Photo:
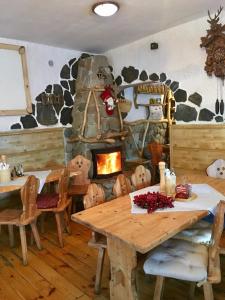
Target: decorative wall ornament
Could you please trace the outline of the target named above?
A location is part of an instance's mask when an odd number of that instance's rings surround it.
[[[225,25],[222,25],[219,21],[219,16],[223,9],[223,7],[220,7],[214,17],[212,18],[209,11],[208,12],[209,19],[206,21],[210,24],[210,28],[211,29],[207,30],[207,34],[205,37],[201,37],[201,42],[200,47],[204,47],[206,48],[207,58],[205,64],[205,68],[204,68],[208,75],[211,76],[215,73],[215,76],[220,78],[224,80],[225,76]]]
[[[62,104],[63,107],[64,101],[63,95],[47,94],[43,94],[41,95],[42,103],[43,105],[56,104],[56,105],[58,104]]]
[[[108,115],[112,115],[114,111],[115,106],[116,108],[117,99],[115,99],[113,95],[112,96],[113,90],[110,86],[106,86],[104,90],[101,94],[100,96],[103,101],[103,102],[105,106],[106,112]]]

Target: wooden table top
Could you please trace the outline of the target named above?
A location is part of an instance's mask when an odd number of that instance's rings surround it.
[[[137,251],[143,253],[147,252],[161,243],[192,224],[193,224],[203,217],[207,215],[207,211],[174,212],[143,214],[131,214],[131,205],[129,196],[124,196],[75,214],[71,216],[72,220],[81,224],[85,225],[95,231],[110,237],[115,237],[127,243]]]
[[[72,215],[72,220],[88,227],[95,231],[103,234],[109,237],[115,237],[125,242],[137,251],[141,253],[145,253],[194,223],[208,214],[207,211],[166,212],[164,212],[149,214],[131,214],[131,205],[129,196],[127,195],[86,210]],[[210,178],[206,176],[193,175],[188,177],[192,183],[207,183],[219,191],[224,194],[225,189],[224,185],[225,181],[220,179]],[[177,182],[179,183],[179,177]]]
[[[17,185],[15,183],[11,185],[10,186],[8,182],[7,185],[1,185],[0,188],[0,193],[4,193],[11,192],[17,190],[19,190],[23,185],[22,183]],[[46,179],[45,183],[54,182],[54,181],[58,181],[61,175],[61,173],[62,169],[53,169],[50,174],[46,177]],[[80,172],[71,172],[70,175],[70,177],[75,176],[80,174]],[[24,176],[20,178],[25,178],[28,176]],[[31,170],[30,172],[32,172]],[[35,174],[35,171],[34,172]]]

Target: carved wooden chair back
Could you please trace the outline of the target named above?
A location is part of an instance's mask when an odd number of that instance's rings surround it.
[[[117,197],[123,196],[129,194],[132,190],[131,184],[129,179],[123,174],[119,174],[121,175],[118,175],[115,183],[113,187],[113,194]]]
[[[156,143],[157,142],[153,142],[149,144],[148,145],[148,149],[151,154],[151,161],[153,165],[157,165],[158,167],[158,163],[161,161],[163,152],[163,148],[162,144]]]
[[[88,173],[91,165],[91,161],[87,159],[83,156],[81,155],[77,155],[76,157],[71,160],[68,164],[68,168],[70,172],[77,171],[81,172],[80,173],[79,175],[75,176],[72,180],[71,184],[74,185],[85,185],[90,184],[90,180],[88,177]]]
[[[212,243],[209,249],[209,255],[208,276],[208,281],[212,283],[219,283],[221,279],[220,262],[220,256],[219,258],[220,249],[219,245],[224,226],[225,205],[225,201],[221,200],[217,206],[217,209],[214,221],[212,235]]]
[[[140,165],[136,167],[135,171],[132,175],[131,178],[132,184],[136,190],[144,188],[148,186],[150,186],[151,182],[151,175],[150,171],[143,166],[141,165]]]
[[[58,208],[66,204],[66,203],[68,199],[68,192],[69,176],[69,172],[67,168],[64,168],[62,171],[59,181],[58,186],[59,200],[57,206]]]
[[[83,200],[84,208],[87,209],[100,204],[104,202],[105,200],[105,194],[103,189],[102,186],[98,185],[94,183],[93,183],[88,186],[87,194],[84,196]]]
[[[71,197],[68,196],[69,172],[67,168],[63,168],[61,172],[57,187],[57,192],[51,193],[39,194],[37,201],[38,207],[41,212],[53,212],[55,216],[57,227],[58,237],[61,248],[64,246],[63,239],[63,229],[65,228],[68,233],[71,234],[70,225],[70,221],[69,214],[71,210]],[[42,219],[42,231],[44,231],[43,226],[44,228],[44,219]],[[64,217],[64,221],[62,224],[62,217]]]
[[[37,205],[36,203],[39,185],[39,180],[34,176],[32,175],[28,177],[26,182],[24,186],[21,189],[21,193],[20,191],[23,207],[23,211],[20,217],[20,221],[22,224],[26,224],[37,217]]]
[[[100,290],[101,282],[103,266],[104,260],[105,252],[107,245],[106,237],[96,232],[92,232],[92,236],[88,244],[90,246],[98,249],[98,256],[96,272],[95,281],[95,293],[99,294]],[[93,183],[88,186],[87,194],[83,197],[83,202],[85,210],[86,209],[93,207],[102,203],[105,201],[105,194],[103,189],[102,186]]]

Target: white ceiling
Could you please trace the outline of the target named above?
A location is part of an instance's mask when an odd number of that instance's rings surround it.
[[[146,36],[176,25],[207,15],[208,8],[213,12],[218,9],[224,0],[116,0],[120,6],[119,14],[109,18],[100,18],[92,13],[91,8],[94,3],[101,1],[86,0],[0,0],[0,37],[10,38],[35,42],[54,46],[98,53],[132,42]]]

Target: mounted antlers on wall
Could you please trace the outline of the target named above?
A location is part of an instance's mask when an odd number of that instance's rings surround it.
[[[222,25],[219,21],[219,16],[223,9],[223,7],[220,7],[214,17],[212,18],[209,11],[208,12],[209,19],[206,21],[210,24],[210,28],[211,29],[207,30],[207,34],[206,37],[202,37],[200,47],[204,47],[206,48],[207,58],[205,64],[205,70],[209,76],[212,76],[214,72],[216,77],[219,77],[223,79],[225,78],[225,25]]]

